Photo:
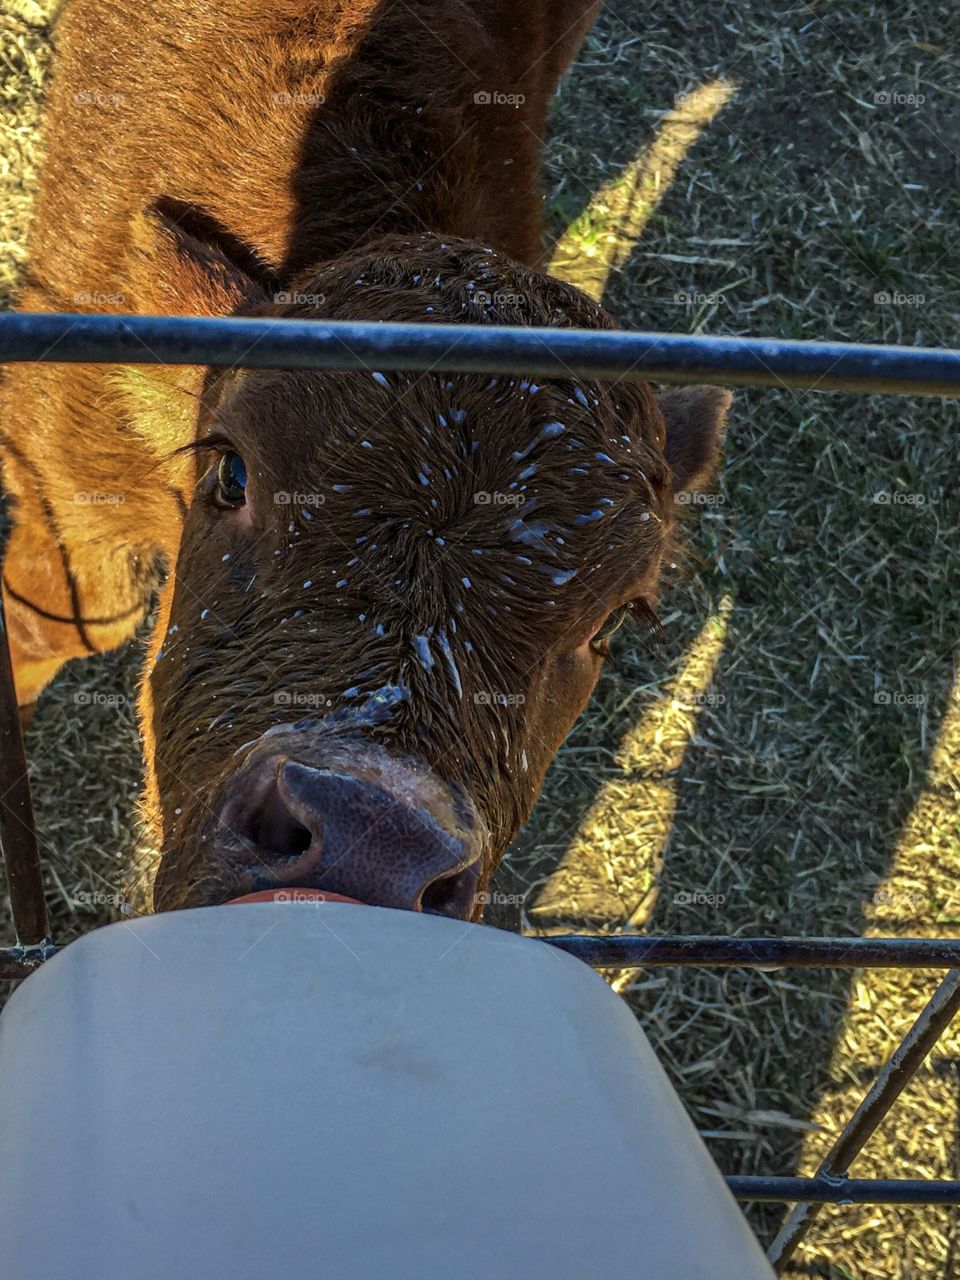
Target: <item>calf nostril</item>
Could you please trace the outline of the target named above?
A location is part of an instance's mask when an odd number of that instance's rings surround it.
[[[420,909],[427,913],[461,917],[471,915],[475,904],[477,876],[475,867],[470,867],[465,870],[437,878],[425,888],[421,896]]]
[[[261,854],[276,856],[296,856],[305,852],[312,844],[313,834],[289,810],[275,784],[268,792],[259,806],[249,814],[247,822],[248,830],[239,834],[246,837]]]

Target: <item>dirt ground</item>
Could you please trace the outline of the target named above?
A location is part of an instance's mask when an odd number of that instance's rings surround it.
[[[957,650],[960,405],[781,390],[738,393],[718,490],[689,513],[689,554],[671,575],[660,609],[668,641],[655,653],[637,636],[621,636],[594,701],[558,757],[532,821],[512,852],[500,887],[524,894],[525,927],[536,932],[566,928],[745,934],[954,935],[960,922]],[[555,105],[546,186],[556,271],[595,293],[628,328],[960,346],[960,12],[949,1],[804,3],[610,1]],[[937,982],[936,974],[653,971],[616,975],[724,1172],[784,1174],[811,1170]],[[68,669],[46,695],[28,736],[53,916],[63,938],[116,915],[124,899],[124,865],[151,852],[139,842],[134,805],[139,768],[132,700],[139,654],[135,649]],[[822,1212],[788,1275],[866,1280],[960,1275],[957,1215],[949,1210],[843,1207]],[[0,0],[0,306],[22,266],[52,5]],[[860,1176],[960,1178],[959,1027],[944,1037],[852,1170]],[[774,1207],[749,1213],[765,1240],[782,1213]]]

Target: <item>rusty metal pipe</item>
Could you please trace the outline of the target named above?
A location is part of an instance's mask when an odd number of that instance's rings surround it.
[[[9,896],[17,940],[24,947],[40,947],[48,941],[49,928],[29,781],[10,655],[2,596],[0,592],[0,851],[5,865]]]

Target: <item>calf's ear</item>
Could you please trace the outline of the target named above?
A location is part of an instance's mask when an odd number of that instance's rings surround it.
[[[142,212],[134,222],[133,235],[137,252],[133,267],[137,297],[149,300],[149,310],[157,314],[216,317],[251,311],[268,301],[269,270],[259,263],[250,249],[231,237],[200,209],[170,201],[159,201]],[[166,460],[182,482],[191,462],[169,458],[172,453],[194,439],[206,373],[201,367],[145,364],[121,368],[113,379],[122,415],[155,457]]]
[[[138,291],[141,297],[150,297],[156,313],[208,316],[222,316],[252,308],[267,300],[270,269],[259,260],[251,248],[233,236],[210,215],[198,207],[171,200],[160,200],[151,205],[136,222],[134,233],[138,254],[136,270],[149,272],[149,280],[143,281]]]
[[[719,462],[722,438],[727,414],[733,399],[731,392],[722,388],[698,385],[681,387],[659,395],[657,399],[666,424],[665,454],[672,471],[674,493],[701,489],[712,481]]]

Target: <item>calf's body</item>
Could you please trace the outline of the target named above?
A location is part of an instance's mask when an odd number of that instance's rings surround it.
[[[28,705],[66,659],[114,647],[135,632],[157,588],[161,593],[141,705],[148,771],[147,815],[164,842],[157,901],[167,907],[282,884],[320,885],[372,901],[472,915],[484,881],[531,806],[547,763],[592,689],[603,653],[596,634],[618,607],[648,609],[671,516],[671,488],[695,483],[710,470],[726,401],[719,393],[685,394],[657,403],[647,387],[371,374],[303,374],[41,364],[8,368],[1,387],[3,480],[15,503],[4,578],[18,695]],[[118,0],[73,0],[60,19],[44,168],[20,309],[602,326],[610,323],[588,299],[540,274],[539,152],[549,98],[593,17],[593,0],[443,0],[182,4],[134,10]]]

